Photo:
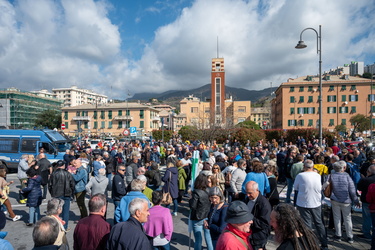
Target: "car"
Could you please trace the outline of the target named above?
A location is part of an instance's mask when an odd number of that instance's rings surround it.
[[[101,143],[101,140],[97,139],[93,139],[89,141],[91,148],[91,149],[95,149],[96,147],[96,145],[97,147],[100,141]]]

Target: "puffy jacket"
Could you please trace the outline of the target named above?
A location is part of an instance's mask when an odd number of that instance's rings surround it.
[[[87,179],[87,175],[88,177],[86,170],[82,166],[78,168],[75,174],[72,174],[74,181],[76,182],[75,187],[75,193],[79,193],[85,191],[86,189]]]
[[[20,179],[24,179],[28,178],[26,172],[29,168],[28,163],[26,159],[21,159],[18,165],[18,178]]]
[[[191,209],[191,220],[201,220],[207,218],[208,214],[209,213],[211,204],[209,198],[208,193],[204,190],[195,189],[192,193],[192,197],[189,201],[189,206]]]
[[[124,175],[122,175],[118,173],[115,173],[117,174],[113,177],[112,188],[112,199],[115,201],[120,201],[122,197],[126,195],[126,185],[124,179]]]
[[[329,178],[331,178],[332,186],[332,194],[330,198],[330,199],[340,203],[350,204],[353,202],[358,202],[358,198],[356,192],[356,191],[353,180],[351,178],[346,172],[336,172],[332,174],[331,174]]]
[[[28,179],[28,186],[22,189],[22,193],[23,193],[27,194],[27,201],[26,206],[31,207],[36,207],[40,205],[42,201],[42,195],[41,184],[42,180],[41,176],[37,175],[37,176]]]
[[[48,185],[49,191],[51,195],[51,197],[71,197],[73,194],[75,186],[75,182],[72,176],[69,172],[64,169],[60,168],[59,168],[55,171],[54,171],[50,177]]]

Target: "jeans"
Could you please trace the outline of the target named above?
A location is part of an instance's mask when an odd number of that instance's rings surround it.
[[[170,248],[170,241],[168,244],[161,246],[154,246],[153,249],[156,250],[169,250]]]
[[[112,191],[112,173],[108,173],[110,174],[106,174],[106,176],[108,179],[108,186],[107,190],[110,191]]]
[[[67,229],[68,227],[69,218],[70,206],[70,197],[56,197],[61,199],[64,200],[63,210],[62,211],[61,216],[62,218],[65,222],[64,228]]]
[[[304,221],[307,227],[312,228],[312,224],[313,222],[315,226],[317,231],[317,235],[320,240],[322,247],[326,247],[328,243],[327,241],[327,237],[324,225],[323,223],[321,206],[319,206],[315,208],[305,208],[297,206],[298,211],[299,211],[303,221]]]
[[[195,236],[194,250],[201,250],[202,248],[202,231],[203,231],[207,247],[208,250],[213,250],[213,247],[210,233],[209,229],[204,228],[203,223],[204,225],[204,220],[198,220],[200,221],[194,220],[192,222],[193,226],[194,238]]]
[[[76,198],[77,204],[79,208],[81,216],[81,219],[86,217],[88,216],[87,209],[85,205],[85,199],[86,191],[83,191],[75,194]]]
[[[291,178],[286,178],[287,182],[287,188],[286,199],[286,203],[291,203],[291,194],[293,190],[294,180]]]
[[[47,185],[42,185],[42,190],[43,192],[42,199],[46,199],[47,193]]]
[[[371,213],[372,225],[372,231],[371,246],[371,250],[375,250],[375,213]]]
[[[174,200],[173,198],[173,204],[174,206],[173,213],[177,213],[178,211],[178,201],[176,197]],[[170,204],[169,204],[165,207],[170,208]]]
[[[351,209],[351,204],[343,203],[338,202],[331,199],[332,209],[336,234],[336,235],[341,237],[342,236],[341,227],[341,212],[344,220],[344,222],[346,234],[348,238],[353,238],[352,226]]]
[[[29,223],[33,224],[37,222],[39,220],[40,216],[40,211],[39,206],[35,207],[29,207]]]
[[[362,202],[362,215],[363,221],[362,228],[362,232],[366,238],[371,238],[371,227],[372,229],[371,222],[371,216],[369,208],[369,203]]]

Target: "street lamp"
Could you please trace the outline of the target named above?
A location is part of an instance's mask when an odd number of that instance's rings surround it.
[[[294,47],[297,49],[302,49],[307,47],[307,46],[302,39],[302,35],[304,31],[308,30],[312,30],[316,33],[317,37],[317,54],[319,54],[319,86],[320,90],[319,97],[319,146],[322,146],[322,139],[323,141],[322,134],[322,89],[322,77],[321,68],[322,64],[321,53],[321,25],[319,25],[319,32],[313,28],[306,28],[301,32],[300,36],[300,40],[296,46]]]

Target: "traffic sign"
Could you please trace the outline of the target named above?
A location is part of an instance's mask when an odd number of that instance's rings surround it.
[[[66,127],[65,126],[65,124],[61,124],[61,128],[63,131]]]
[[[267,122],[265,121],[263,121],[263,126],[266,126],[267,124]]]
[[[130,135],[132,136],[136,136],[137,134],[137,128],[135,127],[130,127]]]
[[[125,136],[129,136],[129,130],[128,129],[124,129],[123,134]]]

